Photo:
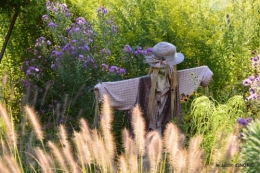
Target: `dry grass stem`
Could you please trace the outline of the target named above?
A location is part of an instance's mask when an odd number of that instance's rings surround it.
[[[145,155],[144,154],[145,146],[145,122],[142,116],[142,114],[139,105],[137,105],[133,108],[132,113],[132,120],[133,132],[135,137],[134,138],[137,149],[138,154],[141,156]]]
[[[74,132],[74,136],[73,140],[76,145],[76,147],[78,155],[78,159],[80,163],[85,163],[83,164],[89,165],[91,162],[92,161],[91,156],[90,149],[86,140],[85,142],[84,139],[85,134],[81,134],[81,133]]]
[[[42,128],[39,122],[37,115],[34,110],[27,105],[26,107],[25,105],[25,110],[27,114],[29,120],[32,126],[36,136],[40,141],[43,141],[44,137],[43,138],[43,133]]]

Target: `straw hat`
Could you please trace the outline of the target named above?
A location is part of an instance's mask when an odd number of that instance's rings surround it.
[[[167,68],[167,67],[171,68],[175,65],[179,64],[180,63],[184,60],[184,56],[182,53],[178,53],[176,52],[176,48],[173,44],[166,42],[161,42],[157,44],[152,48],[152,55],[149,56],[145,56],[145,63],[148,63],[150,66],[158,68]]]

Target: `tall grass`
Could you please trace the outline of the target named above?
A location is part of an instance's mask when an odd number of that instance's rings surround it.
[[[8,114],[3,105],[0,105],[1,118],[6,128],[2,128],[3,132],[1,138],[0,168],[2,172],[71,172],[100,172],[104,173],[111,172],[141,172],[174,172],[178,173],[187,172],[191,173],[202,172],[217,172],[221,169],[210,164],[204,165],[204,152],[201,146],[203,139],[203,135],[198,135],[190,139],[187,147],[184,146],[186,138],[175,124],[169,123],[166,128],[164,135],[162,137],[158,131],[145,132],[144,121],[139,106],[135,106],[132,111],[132,117],[133,135],[131,135],[127,129],[122,130],[123,146],[123,151],[120,155],[116,151],[114,137],[111,131],[112,115],[112,111],[109,102],[108,97],[105,96],[101,113],[100,124],[100,129],[91,129],[85,119],[80,119],[80,131],[73,131],[73,136],[69,137],[64,125],[59,125],[57,132],[58,139],[50,140],[45,139],[46,134],[38,121],[37,114],[29,105],[24,107],[25,114],[28,116],[28,124],[32,127],[33,133],[29,133],[34,136],[29,143],[30,147],[17,147],[28,143],[28,140],[19,140],[22,136],[18,130],[14,128],[9,128],[12,123],[11,117]],[[218,157],[218,163],[230,160],[237,152],[237,145],[234,145],[234,141],[237,141],[232,133],[222,155]],[[220,151],[216,146],[216,151]],[[235,170],[230,171],[235,173]]]

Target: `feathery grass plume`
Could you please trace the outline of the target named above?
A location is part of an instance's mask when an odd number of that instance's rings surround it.
[[[21,173],[23,172],[22,169],[21,171],[22,167],[20,169],[19,165],[13,156],[7,155],[5,155],[4,158],[7,165],[10,171],[14,173]]]
[[[43,133],[42,128],[39,122],[37,115],[34,110],[27,105],[26,107],[25,105],[25,110],[27,114],[27,116],[33,128],[35,134],[38,139],[38,140],[43,141],[44,137],[43,138]]]
[[[93,130],[92,131],[92,140],[91,147],[92,155],[93,155],[95,160],[97,164],[103,172],[107,172],[108,171],[108,167],[106,151],[105,147],[102,141],[101,136],[100,138],[96,129],[95,129]]]
[[[180,158],[177,157],[177,153],[181,150],[181,140],[179,130],[177,126],[172,123],[168,123],[166,127],[166,129],[164,135],[164,145],[166,149],[166,152],[169,153],[169,160],[173,163]]]
[[[187,156],[188,158],[187,150],[185,149],[182,149],[178,150],[178,151],[176,155],[172,160],[171,163],[173,167],[174,171],[174,173],[183,173],[187,172]]]
[[[113,120],[112,119],[112,112],[111,107],[109,101],[109,99],[107,95],[105,95],[101,113],[101,128],[104,140],[105,147],[106,149],[106,153],[107,153],[111,166],[115,155],[115,147],[114,138],[111,132],[111,124]]]
[[[36,158],[37,156],[37,161],[41,168],[43,173],[49,173],[53,172],[54,165],[53,161],[50,156],[45,153],[38,147],[37,147],[33,150],[35,150]]]
[[[188,172],[191,173],[201,172],[204,162],[203,155],[204,153],[200,146],[202,142],[203,138],[202,135],[198,135],[200,136],[192,137],[189,143],[188,154],[188,164],[187,162],[188,168]]]
[[[86,164],[88,167],[89,165],[90,164],[92,159],[91,160],[91,155],[87,141],[85,143],[84,139],[84,135],[86,134],[81,135],[83,134],[76,132],[74,132],[74,136],[73,140],[76,146],[77,151],[78,155],[78,159],[79,163],[81,163],[82,164],[82,168],[86,167],[83,164]]]
[[[47,144],[50,149],[51,149],[52,153],[55,157],[59,165],[61,170],[66,173],[69,173],[68,169],[66,165],[66,160],[65,162],[64,157],[62,153],[59,149],[53,142],[49,141],[48,140]]]
[[[79,135],[80,135],[80,143],[82,143],[81,147],[83,152],[83,162],[86,164],[90,164],[92,160],[91,151],[90,152],[91,148],[91,141],[92,143],[90,130],[89,128],[86,121],[82,118],[80,120],[80,125],[81,131]]]
[[[17,138],[16,133],[13,126],[11,119],[8,115],[7,111],[6,110],[2,104],[0,104],[0,112],[2,116],[1,116],[6,126],[6,136],[9,148],[10,147],[16,147],[17,143]]]
[[[59,139],[60,137],[60,143],[61,143],[63,147],[62,150],[65,157],[68,163],[71,167],[73,172],[78,172],[77,164],[76,164],[74,159],[73,156],[71,148],[71,146],[68,140],[67,133],[63,125],[60,125],[58,129]]]
[[[146,140],[147,150],[150,166],[150,172],[152,173],[156,173],[158,169],[159,164],[161,160],[162,154],[163,142],[160,135],[157,131],[152,131],[147,134]]]
[[[225,155],[225,161],[228,162],[229,162],[231,158],[233,158],[237,153],[238,155],[239,149],[239,144],[238,137],[236,135],[232,134],[230,134],[228,138],[228,139]]]
[[[120,155],[119,158],[118,163],[119,161],[119,172],[122,173],[128,173],[129,172],[127,167],[127,163],[125,157],[122,155]]]
[[[123,143],[123,147],[125,152],[124,153],[128,166],[130,172],[138,172],[138,152],[136,150],[136,146],[133,139],[130,137],[129,132],[125,127],[122,133]]]
[[[6,164],[3,159],[4,158],[0,157],[0,172],[5,173],[11,173],[11,172],[6,165]]]
[[[134,138],[137,149],[138,154],[141,156],[145,155],[144,154],[145,146],[145,122],[143,116],[142,118],[142,113],[140,109],[140,107],[138,104],[133,108],[132,113],[132,123],[131,121],[133,128]]]

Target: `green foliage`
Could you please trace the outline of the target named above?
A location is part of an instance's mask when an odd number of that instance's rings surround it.
[[[232,132],[234,126],[236,122],[239,117],[245,117],[245,102],[241,96],[234,96],[227,101],[226,104],[218,104],[216,101],[205,96],[202,96],[194,99],[191,105],[191,111],[190,115],[185,115],[188,117],[184,117],[183,129],[187,129],[186,130],[185,134],[192,136],[200,134],[204,136],[203,145],[202,143],[204,149],[206,153],[207,162],[211,162],[212,157],[213,147],[218,139],[217,132],[222,132],[224,136]]]
[[[243,141],[241,144],[240,163],[241,163],[245,164],[240,167],[243,167],[242,172],[248,173],[252,173],[257,172],[260,170],[260,154],[259,156],[260,150],[260,122],[259,120],[255,120],[250,123],[249,124],[246,128],[243,129]]]

